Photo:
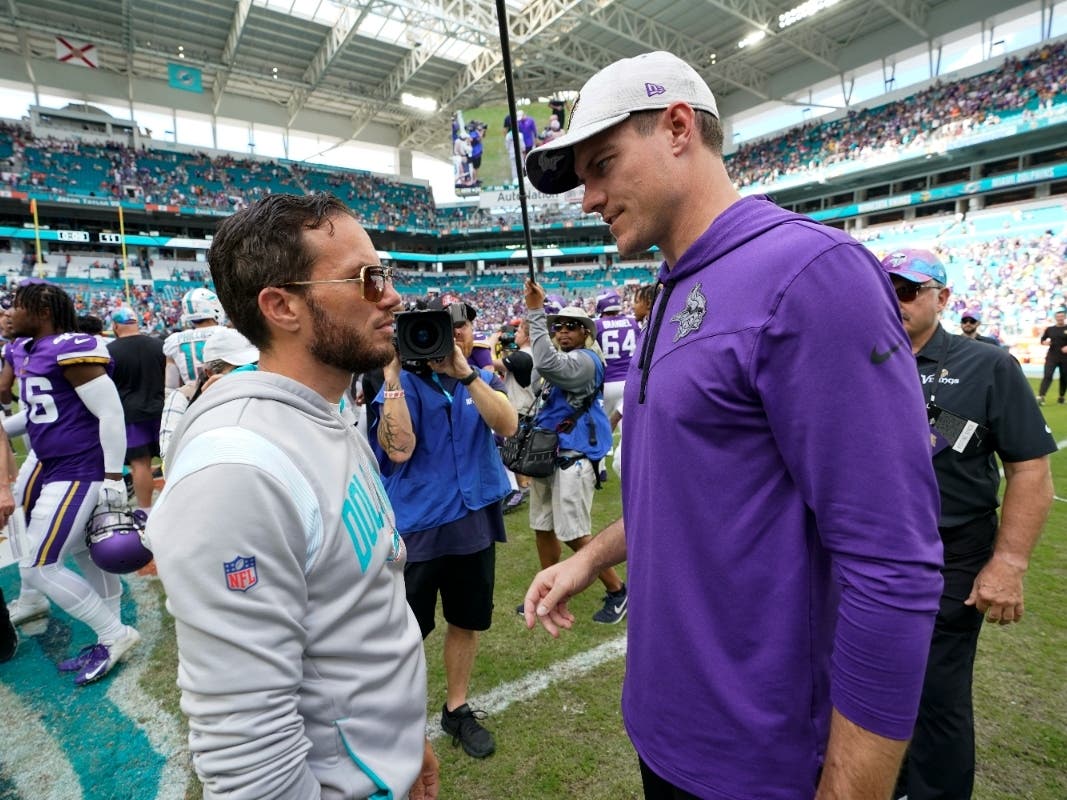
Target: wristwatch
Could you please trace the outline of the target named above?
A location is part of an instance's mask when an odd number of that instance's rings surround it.
[[[465,386],[470,386],[479,376],[479,372],[476,370],[472,370],[468,375],[462,378],[458,379],[459,383]]]

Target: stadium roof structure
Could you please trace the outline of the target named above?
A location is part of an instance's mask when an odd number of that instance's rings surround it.
[[[453,112],[500,100],[505,95],[498,22],[493,0],[35,0],[7,0],[7,24],[0,26],[0,77],[39,87],[62,86],[86,96],[158,105],[448,156],[448,123]],[[992,32],[997,24],[1039,7],[1038,0],[809,0],[798,7],[818,12],[792,23],[780,16],[797,8],[801,0],[507,0],[516,90],[520,97],[546,97],[577,89],[596,70],[618,58],[654,49],[669,49],[693,63],[714,89],[724,118],[773,100],[790,102],[807,87],[918,45],[937,45],[940,38],[966,27]],[[436,111],[421,111],[402,102],[404,93],[436,101]],[[69,66],[89,43],[95,68],[78,70]],[[755,33],[763,39],[745,48],[738,44]],[[192,84],[176,92],[175,76]]]

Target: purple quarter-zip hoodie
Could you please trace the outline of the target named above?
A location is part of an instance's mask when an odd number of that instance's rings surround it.
[[[659,776],[700,797],[715,800],[796,800],[814,796],[828,738],[831,706],[858,725],[884,737],[907,740],[912,733],[941,586],[942,551],[937,526],[939,502],[917,369],[891,287],[874,256],[844,233],[781,209],[761,196],[741,199],[721,214],[671,269],[661,268],[662,289],[627,379],[623,485],[629,596],[629,640],[623,698],[624,721],[639,755]]]

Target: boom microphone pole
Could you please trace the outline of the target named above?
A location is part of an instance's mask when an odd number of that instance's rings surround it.
[[[522,150],[518,122],[511,62],[507,14],[504,0],[496,0],[496,6],[500,33],[501,49],[509,114],[511,122],[510,133],[512,140],[516,172],[519,184],[518,189],[530,282],[536,282],[535,278],[531,236],[525,184],[525,172],[522,160]]]

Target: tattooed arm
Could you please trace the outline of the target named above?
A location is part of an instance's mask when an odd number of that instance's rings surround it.
[[[401,380],[401,367],[398,359],[394,357],[393,361],[384,368],[384,397],[378,422],[377,440],[388,459],[394,463],[402,463],[407,461],[414,451],[416,439],[408,406],[405,397]]]

